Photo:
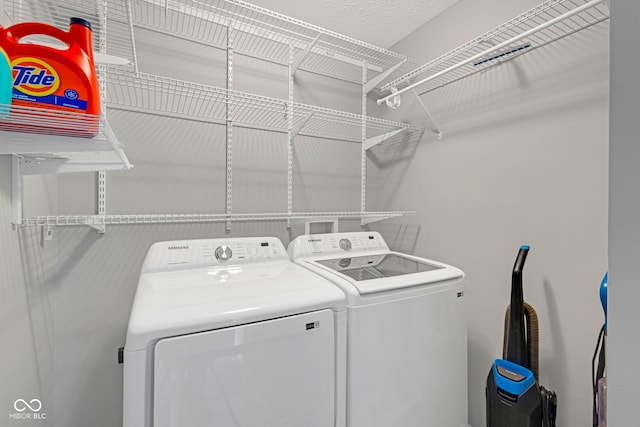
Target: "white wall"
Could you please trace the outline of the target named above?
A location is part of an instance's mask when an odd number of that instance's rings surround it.
[[[640,371],[635,367],[640,357],[640,335],[638,331],[638,316],[637,303],[640,299],[640,287],[638,283],[640,272],[638,243],[640,239],[638,219],[640,215],[640,170],[639,165],[640,147],[638,143],[640,86],[637,81],[640,68],[640,58],[637,53],[640,36],[640,3],[615,0],[611,3],[612,23],[611,46],[611,116],[610,147],[609,254],[610,262],[608,344],[608,424],[614,427],[638,425],[638,396],[636,385],[640,379]]]
[[[379,173],[390,178],[386,195],[392,209],[417,209],[417,217],[383,225],[392,234],[412,225],[417,231],[414,253],[458,265],[468,274],[469,363],[469,422],[475,427],[485,426],[485,382],[492,360],[501,355],[504,310],[509,301],[511,271],[519,246],[526,243],[532,246],[524,272],[524,296],[536,309],[540,319],[540,383],[558,393],[558,425],[569,427],[589,425],[591,417],[591,358],[603,316],[598,297],[599,283],[607,268],[608,67],[608,23],[604,23],[422,97],[445,134],[440,142],[428,133],[412,155]],[[404,54],[430,60],[536,5],[538,1],[462,0],[393,48]],[[426,118],[410,95],[404,95],[402,107],[392,114],[426,122]]]

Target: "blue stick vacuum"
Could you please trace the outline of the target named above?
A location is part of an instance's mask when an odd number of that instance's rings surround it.
[[[556,403],[556,394],[540,386],[537,380],[538,360],[538,326],[537,315],[533,307],[523,301],[522,273],[530,246],[522,246],[517,255],[512,274],[511,302],[505,317],[505,336],[503,348],[503,358],[495,360],[488,375],[486,389],[486,409],[487,427],[555,427]]]

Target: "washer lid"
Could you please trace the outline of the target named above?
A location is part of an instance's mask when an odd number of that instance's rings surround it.
[[[449,265],[406,254],[391,251],[379,233],[375,232],[348,232],[346,233],[333,233],[299,236],[290,243],[288,249],[289,256],[298,263],[306,266],[339,286],[351,297],[367,294],[462,279],[465,274],[459,269]]]
[[[357,281],[361,281],[385,278],[409,274],[431,271],[446,268],[443,266],[429,263],[425,260],[421,260],[413,259],[393,253],[359,256],[349,258],[345,258],[322,260],[316,261],[319,263],[345,275]]]
[[[387,252],[375,254],[336,258],[303,259],[306,265],[314,266],[313,270],[343,287],[345,280],[360,294],[368,294],[462,279],[465,275],[460,269],[446,264],[396,252]]]
[[[200,257],[194,265],[186,263],[179,268],[172,264],[171,268],[156,269],[146,265],[140,277],[130,317],[125,349],[131,351],[145,348],[160,338],[180,335],[259,321],[327,308],[337,311],[345,309],[345,297],[342,292],[326,280],[289,261],[281,243],[270,240],[270,246],[281,245],[277,252],[285,255],[276,257],[234,261],[233,257],[228,261],[212,262],[207,266],[203,266]],[[185,250],[172,248],[202,248],[199,241],[163,242],[159,245],[170,251]],[[206,246],[212,248],[225,244],[238,250],[238,240],[250,243],[250,239],[215,239],[215,244]],[[158,259],[158,252],[152,247],[147,258]]]

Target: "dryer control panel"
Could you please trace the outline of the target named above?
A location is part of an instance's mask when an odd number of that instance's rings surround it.
[[[151,246],[143,265],[142,272],[166,271],[180,269],[223,265],[240,264],[259,261],[289,260],[286,251],[281,241],[273,236],[263,238],[242,238],[208,239],[187,240],[158,242]]]
[[[293,260],[301,257],[313,255],[328,255],[337,254],[344,255],[346,254],[390,251],[386,243],[378,232],[352,232],[350,233],[334,233],[307,235],[300,236],[290,243],[288,250],[290,256]]]

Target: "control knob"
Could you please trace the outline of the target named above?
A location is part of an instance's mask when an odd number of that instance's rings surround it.
[[[230,247],[225,245],[221,245],[216,248],[215,253],[214,253],[217,260],[224,261],[228,261],[232,256],[232,251]]]
[[[339,243],[339,247],[342,249],[346,251],[350,250],[352,246],[351,242],[349,239],[343,238],[345,239],[340,239]]]

